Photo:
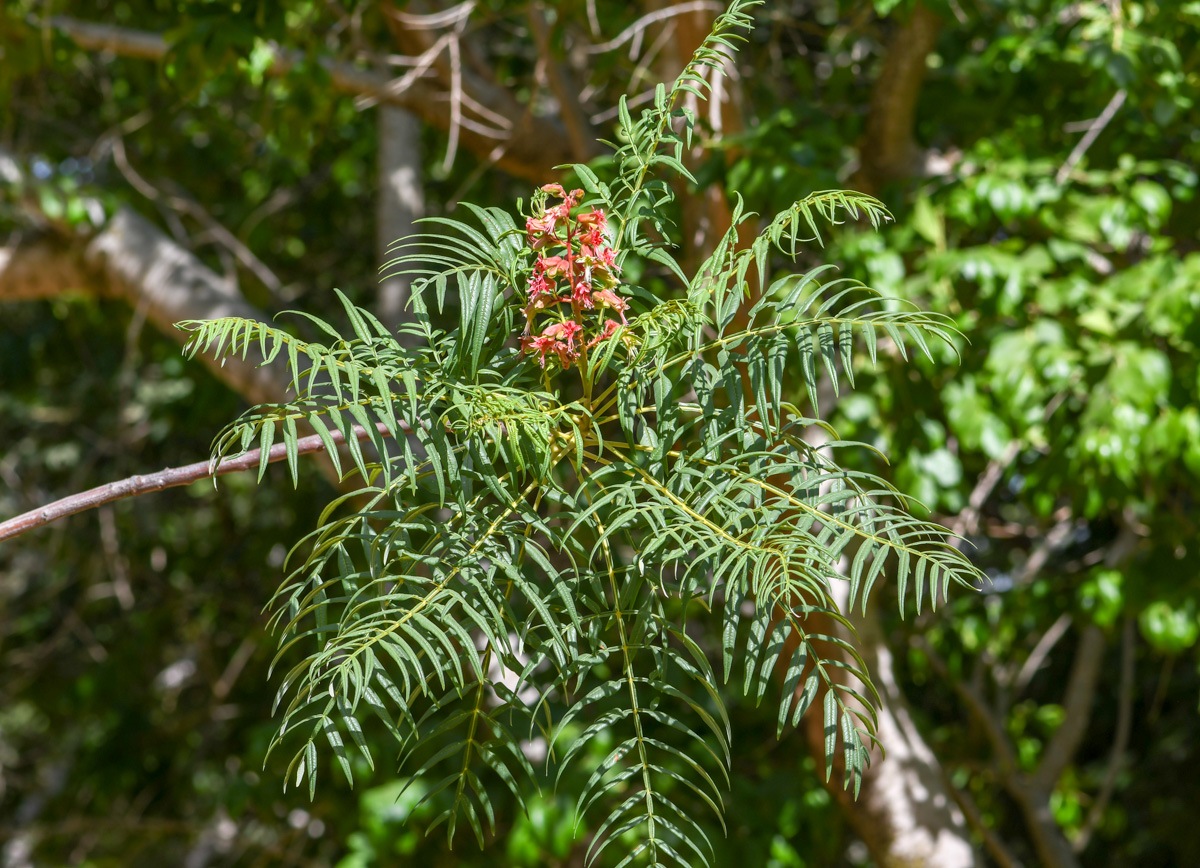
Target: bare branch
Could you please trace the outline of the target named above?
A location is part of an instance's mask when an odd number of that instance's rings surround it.
[[[691,2],[682,3],[649,13],[636,20],[616,37],[609,41],[587,48],[588,53],[594,54],[603,53],[616,49],[635,36],[640,36],[650,24],[677,16],[693,12],[704,11],[719,13],[725,10],[724,4],[709,0],[691,0]]]
[[[1049,793],[1075,755],[1087,730],[1097,683],[1100,675],[1106,643],[1103,631],[1092,623],[1085,628],[1079,642],[1063,701],[1064,719],[1047,745],[1032,781],[1035,789]]]
[[[924,637],[916,636],[910,641],[924,653],[934,670],[940,678],[951,686],[963,702],[969,713],[973,714],[981,725],[997,759],[1001,776],[1006,777],[1013,775],[1018,769],[1017,755],[1001,721],[996,717],[986,701],[974,688],[953,675],[945,661]]]
[[[1067,179],[1072,171],[1101,133],[1109,123],[1123,104],[1126,98],[1126,91],[1122,88],[1116,92],[1100,115],[1091,122],[1086,133],[1071,152],[1066,160],[1055,175],[1055,183],[1061,186]]]
[[[943,784],[959,806],[972,829],[982,838],[986,849],[996,863],[1003,868],[1021,868],[1021,864],[1015,858],[1004,843],[986,823],[969,791],[960,788],[943,772]]]
[[[261,450],[255,449],[235,458],[223,460],[214,468],[209,460],[180,467],[168,468],[156,473],[137,475],[72,495],[0,523],[0,541],[13,538],[62,518],[126,498],[188,484],[204,479],[255,468],[259,466]],[[302,454],[321,452],[325,447],[320,435],[311,435],[297,440],[297,453]],[[274,463],[287,458],[287,445],[280,443],[272,446],[268,455],[268,463]],[[357,424],[353,430],[359,441],[366,440],[372,434]],[[346,442],[341,432],[335,430],[330,435],[336,445]],[[381,423],[376,424],[381,435],[388,436],[387,428]]]
[[[194,200],[181,196],[164,193],[145,179],[129,161],[122,136],[116,135],[112,142],[112,154],[119,171],[136,190],[151,201],[159,202],[198,221],[218,244],[222,245],[240,261],[270,292],[275,299],[279,301],[283,285],[279,277],[238,238]]]
[[[86,271],[79,248],[52,235],[39,235],[16,236],[9,244],[0,248],[0,302],[30,301],[56,297],[72,290],[103,296],[93,276]]]
[[[1050,652],[1057,643],[1066,633],[1073,619],[1069,613],[1064,613],[1058,618],[1039,640],[1016,676],[1013,686],[1015,696],[1019,696],[1028,685],[1036,673],[1044,663]]]
[[[1118,695],[1118,716],[1116,730],[1108,767],[1100,789],[1083,825],[1071,843],[1077,853],[1082,852],[1087,846],[1093,833],[1101,821],[1114,791],[1117,779],[1124,761],[1131,734],[1134,687],[1136,637],[1133,618],[1126,616],[1122,631],[1122,658],[1120,683]]]
[[[495,165],[514,176],[542,183],[555,165],[571,162],[571,148],[564,128],[556,119],[523,114],[508,92],[464,73],[464,82],[475,101],[512,119],[512,125]],[[319,62],[337,91],[354,96],[363,96],[409,109],[429,124],[449,130],[450,118],[443,88],[434,80],[417,77],[399,92],[393,92],[393,77],[329,58],[321,58]],[[70,38],[83,49],[160,62],[169,50],[169,44],[159,35],[122,27],[86,22],[63,16],[54,16],[47,21],[49,25]],[[480,158],[487,159],[496,152],[495,135],[479,133],[463,124],[460,128],[460,144]],[[275,48],[274,60],[265,74],[275,77],[284,76],[305,59],[300,54]]]
[[[545,64],[548,81],[562,113],[576,161],[585,161],[594,154],[596,137],[579,97],[580,90],[571,79],[570,74],[554,55],[551,44],[550,29],[546,19],[546,12],[542,3],[534,2],[529,5],[528,15],[539,53]]]

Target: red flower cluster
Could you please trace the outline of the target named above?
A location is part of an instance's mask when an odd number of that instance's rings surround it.
[[[526,353],[536,354],[544,368],[548,355],[555,354],[564,369],[568,368],[584,348],[590,348],[607,339],[624,323],[628,303],[616,293],[619,285],[616,255],[605,234],[606,218],[602,210],[594,209],[571,216],[583,195],[583,190],[565,191],[560,184],[549,184],[540,189],[549,196],[535,203],[535,214],[526,220],[528,246],[539,253],[528,287],[525,329],[521,346]],[[611,319],[588,323],[585,312],[598,308],[611,308],[620,316],[621,324]],[[557,319],[534,336],[534,321],[540,310],[557,314]],[[558,205],[548,206],[550,196],[561,200]],[[569,318],[559,305],[571,305]]]

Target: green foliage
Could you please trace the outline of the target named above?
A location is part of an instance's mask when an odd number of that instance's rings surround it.
[[[772,260],[821,239],[821,224],[864,215],[877,226],[888,213],[871,197],[841,192],[813,193],[778,215],[746,249],[736,249],[733,229],[690,279],[661,240],[672,230],[663,215],[672,190],[654,170],[688,174],[681,159],[695,126],[681,96],[702,95],[709,72],[750,21],[745,0],[733,4],[675,84],[635,121],[623,103],[615,175],[607,182],[580,165],[582,207],[611,216],[614,275],[635,262],[677,282],[677,297],[622,284],[634,314],[575,351],[560,343],[559,361],[542,349],[542,365],[513,344],[523,316],[533,319],[531,277],[549,268],[536,240],[503,211],[470,207],[474,222],[436,218],[431,232],[399,246],[389,269],[412,276],[415,348],[405,347],[367,311],[342,298],[349,335],[308,314],[328,343],[303,342],[280,328],[233,319],[189,323],[189,353],[287,358],[296,399],[252,409],[217,438],[213,459],[283,440],[294,479],[301,426],[346,434],[349,467],[361,487],[326,507],[319,526],[291,551],[289,578],[273,598],[273,622],[282,634],[279,743],[298,744],[286,774],[313,795],[326,750],[348,780],[355,777],[354,749],[374,768],[365,726],[379,725],[391,735],[450,835],[465,823],[481,845],[496,826],[499,791],[523,803],[539,779],[527,754],[544,748],[555,780],[579,772],[575,811],[597,819],[588,861],[608,852],[623,864],[712,864],[713,845],[698,810],[721,816],[734,746],[723,686],[733,678],[756,704],[770,691],[778,695],[777,734],[818,704],[825,731],[825,776],[841,753],[847,786],[856,794],[875,732],[875,690],[852,641],[810,624],[851,626],[830,598],[831,582],[849,581],[851,606],[865,601],[885,571],[894,572],[900,605],[934,603],[955,583],[973,584],[979,575],[938,526],[910,516],[906,497],[877,475],[838,462],[858,448],[815,419],[821,383],[853,385],[860,354],[932,355],[931,342],[954,342],[955,330],[947,318],[890,302],[855,280],[830,278],[827,266],[769,280]],[[790,359],[797,359],[812,415],[784,399]],[[573,301],[573,329],[599,329],[584,305]],[[688,625],[710,623],[720,646],[705,648]],[[613,741],[601,757],[586,748],[601,736]],[[439,325],[456,301],[458,327]],[[547,212],[538,195],[530,226]],[[360,447],[354,425],[370,435]]]

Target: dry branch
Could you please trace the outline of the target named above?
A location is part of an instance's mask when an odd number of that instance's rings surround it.
[[[209,460],[147,474],[136,475],[69,496],[0,523],[0,541],[13,538],[62,518],[126,498],[188,484],[204,479],[259,467],[261,450],[253,449],[235,458],[222,460],[215,468]],[[320,435],[311,435],[297,440],[297,454],[320,453],[325,447]],[[280,443],[271,447],[268,456],[268,464],[280,461],[287,457],[287,445]],[[359,442],[371,436],[367,429],[356,425],[353,430]],[[340,430],[330,434],[334,444],[341,445],[346,441]],[[387,437],[387,428],[381,423],[377,423],[378,431]]]
[[[494,110],[499,109],[513,122],[505,142],[505,149],[496,162],[497,166],[515,176],[539,183],[544,182],[554,166],[570,162],[573,156],[565,129],[555,119],[535,116],[527,111],[506,111],[513,99],[505,92],[505,100],[498,97],[496,90],[474,76],[463,75],[476,100]],[[450,112],[446,92],[435,80],[417,77],[398,91],[391,76],[328,58],[322,58],[319,62],[336,91],[408,109],[429,123],[443,129],[450,128]],[[86,50],[160,62],[171,48],[160,35],[130,28],[88,22],[64,16],[52,16],[48,24]],[[459,144],[480,158],[487,159],[496,149],[495,133],[484,134],[463,124],[459,130]],[[271,65],[265,74],[275,77],[285,76],[304,59],[300,54],[277,48]]]

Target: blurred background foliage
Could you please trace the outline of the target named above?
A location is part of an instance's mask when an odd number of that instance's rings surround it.
[[[741,196],[752,210],[772,213],[811,191],[849,185],[879,195],[897,217],[882,233],[846,225],[809,253],[884,292],[954,316],[966,339],[933,363],[886,354],[857,390],[821,404],[841,436],[873,443],[895,459],[889,476],[970,541],[993,583],[914,618],[883,607],[881,634],[937,773],[964,806],[979,865],[1200,865],[1200,837],[1193,830],[1200,769],[1200,576],[1196,567],[1200,468],[1200,124],[1200,3],[1042,0],[769,1],[737,65],[730,110],[712,122],[685,205]],[[197,460],[246,400],[197,363],[186,362],[144,306],[72,276],[48,291],[19,291],[12,271],[24,244],[49,243],[87,277],[98,267],[80,250],[125,207],[140,212],[250,304],[273,313],[292,306],[336,317],[335,285],[369,308],[378,291],[379,95],[341,85],[339,69],[378,70],[393,80],[442,32],[473,40],[466,69],[534,118],[570,118],[561,84],[572,76],[592,133],[610,131],[618,93],[640,94],[674,70],[688,19],[663,2],[413,4],[303,0],[11,0],[0,20],[0,313],[0,519],[108,480]],[[503,805],[502,840],[484,852],[424,829],[437,806],[417,806],[423,787],[380,771],[359,791],[329,777],[312,802],[282,788],[279,762],[260,766],[273,727],[266,670],[274,649],[261,609],[278,579],[285,547],[308,530],[332,489],[313,473],[294,492],[279,468],[260,486],[239,475],[115,504],[0,546],[0,864],[580,866],[590,830],[575,825],[570,781],[520,810]],[[824,790],[800,733],[775,740],[773,712],[747,703],[732,709],[742,745],[715,864],[786,867],[892,864],[845,804]],[[450,213],[461,199],[505,206],[585,146],[535,140],[518,158],[451,119],[453,98],[417,92],[414,155],[427,215]],[[88,42],[79,21],[160,39],[158,53]],[[1026,804],[1045,804],[1050,830],[1030,819]],[[1071,725],[1081,729],[1063,762],[1056,756]],[[539,41],[533,15],[550,24],[549,43]]]

